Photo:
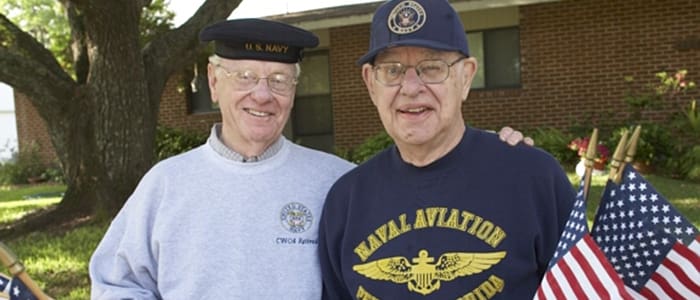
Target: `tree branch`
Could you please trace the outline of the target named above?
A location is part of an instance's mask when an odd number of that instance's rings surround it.
[[[198,36],[200,31],[207,25],[216,21],[225,20],[240,3],[241,0],[234,1],[228,0],[206,0],[200,7],[192,17],[179,27],[163,34],[153,40],[143,48],[143,53],[147,74],[152,74],[149,78],[149,92],[153,102],[159,99],[161,90],[154,90],[154,88],[163,85],[150,81],[167,80],[170,75],[177,71],[181,70],[191,63],[192,63],[196,53],[205,47],[199,41]],[[157,74],[162,76],[151,76]]]
[[[85,25],[83,16],[80,12],[79,4],[77,4],[73,1],[61,0],[65,10],[71,34],[71,51],[73,59],[74,69],[76,76],[76,81],[82,84],[86,82],[90,64],[87,49]]]
[[[60,105],[58,96],[70,94],[76,86],[75,82],[61,67],[51,52],[27,33],[20,29],[8,19],[4,14],[0,14],[0,66],[0,81],[7,83],[20,92],[27,95],[37,103],[52,105]]]

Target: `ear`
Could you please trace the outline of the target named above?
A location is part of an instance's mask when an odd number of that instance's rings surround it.
[[[216,91],[216,85],[218,78],[217,80],[216,73],[216,68],[213,64],[209,63],[207,67],[208,86],[209,86],[212,102],[216,103],[217,101],[218,103],[218,97]]]
[[[461,77],[463,83],[462,88],[462,98],[465,102],[468,96],[473,79],[476,74],[478,68],[476,59],[474,57],[470,57],[463,60],[462,63],[462,79]]]
[[[374,88],[376,84],[376,82],[373,77],[374,75],[372,70],[373,66],[367,63],[362,66],[362,77],[368,91],[370,97],[374,105],[377,106],[377,105],[374,99],[375,99],[375,95]]]

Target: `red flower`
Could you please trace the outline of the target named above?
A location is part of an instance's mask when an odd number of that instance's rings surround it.
[[[584,157],[586,153],[588,147],[589,141],[589,137],[583,138],[577,138],[571,141],[568,148],[578,152],[579,157]],[[593,160],[596,162],[604,165],[607,161],[610,154],[608,149],[603,143],[599,143],[596,148],[596,153],[597,157]]]

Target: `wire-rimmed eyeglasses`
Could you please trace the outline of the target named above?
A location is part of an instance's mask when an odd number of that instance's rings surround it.
[[[248,91],[253,89],[261,79],[265,79],[270,90],[276,93],[286,95],[290,94],[294,89],[297,83],[297,79],[293,76],[283,73],[274,73],[270,74],[266,77],[261,77],[254,72],[249,70],[235,71],[231,71],[219,64],[214,65],[222,69],[225,75],[232,84],[235,89],[241,91]]]
[[[449,68],[467,57],[463,56],[450,63],[448,63],[440,59],[429,59],[420,61],[414,66],[406,65],[396,62],[377,63],[373,67],[376,80],[386,86],[397,86],[402,84],[406,71],[410,68],[414,68],[421,81],[426,84],[436,84],[441,83],[449,77]]]

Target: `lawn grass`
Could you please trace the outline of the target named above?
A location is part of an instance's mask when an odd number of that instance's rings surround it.
[[[0,202],[0,224],[9,223],[20,218],[36,209],[45,207],[60,202],[61,198],[59,197],[50,197],[46,198],[40,198],[36,199],[20,200],[9,201]]]
[[[0,203],[8,201],[13,201],[37,198],[56,197],[61,197],[66,188],[65,185],[57,184],[40,184],[38,185],[28,185],[6,186],[0,186]]]
[[[32,277],[47,294],[55,299],[82,300],[90,298],[90,283],[88,273],[88,263],[91,255],[106,230],[108,223],[99,224],[92,224],[88,226],[82,226],[72,230],[58,234],[50,232],[37,232],[12,241],[6,241],[7,245],[16,253],[25,266],[28,274]]]
[[[18,256],[26,266],[28,274],[54,299],[78,300],[89,299],[90,283],[88,273],[88,261],[107,228],[109,221],[102,221],[98,223],[91,222],[69,231],[58,231],[48,228],[44,231],[30,234],[14,240],[4,241]],[[60,199],[56,194],[65,190],[65,186],[47,186],[4,187],[0,188],[0,226],[6,225],[32,210],[57,203]],[[685,216],[697,227],[700,227],[700,184],[670,179],[652,175],[645,175],[645,178]],[[608,177],[594,175],[589,193],[588,218],[591,223]],[[568,174],[573,186],[577,187],[580,179],[573,173]],[[49,197],[32,199],[36,195]],[[6,269],[0,271],[7,274]]]

